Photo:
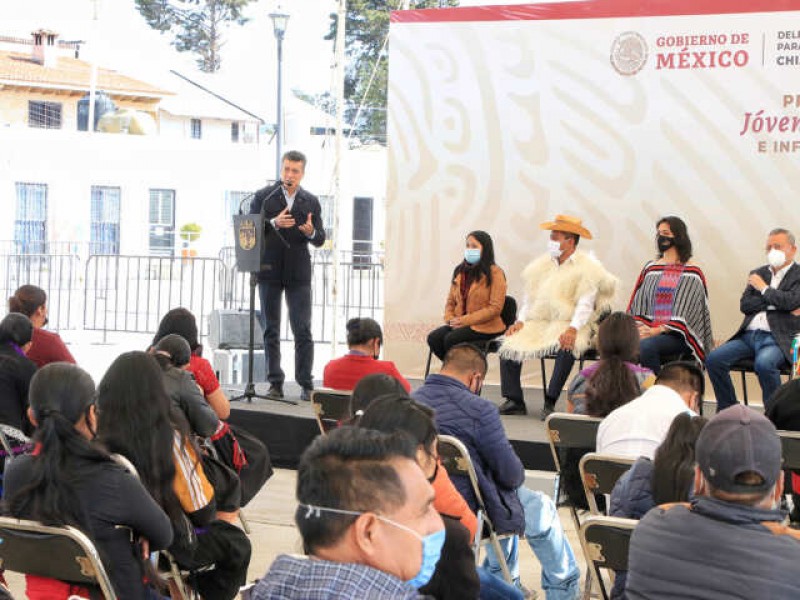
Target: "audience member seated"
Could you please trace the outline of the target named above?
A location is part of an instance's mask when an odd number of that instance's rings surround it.
[[[653,461],[645,457],[640,457],[634,464],[618,481],[611,493],[609,515],[618,517],[640,520],[649,510],[658,505],[676,502],[687,502],[693,497],[692,488],[694,478],[695,446],[698,436],[707,422],[705,418],[682,413],[675,417],[663,443],[656,450]],[[617,572],[615,577],[612,598],[623,598],[627,572]]]
[[[236,516],[217,514],[214,492],[200,461],[200,452],[193,442],[186,419],[172,404],[164,385],[162,372],[154,358],[143,352],[129,352],[119,356],[111,365],[98,386],[98,437],[109,449],[128,458],[136,468],[144,485],[169,516],[175,533],[175,540],[169,549],[181,568],[194,569],[214,564],[214,570],[197,572],[192,578],[198,592],[205,600],[229,600],[236,597],[245,580],[251,552],[250,543],[244,532],[229,522]]]
[[[66,362],[74,364],[76,361],[58,334],[44,329],[48,322],[47,297],[45,291],[35,285],[24,285],[17,289],[15,293],[8,301],[9,312],[21,313],[30,319],[34,328],[32,340],[33,344],[26,354],[38,367],[54,362]]]
[[[428,583],[439,560],[446,535],[442,520],[434,506],[434,492],[416,461],[417,447],[410,437],[402,433],[390,435],[362,428],[342,427],[315,439],[302,455],[297,474],[297,507],[295,518],[307,557],[280,555],[252,591],[252,600],[352,600],[356,598],[372,598],[384,600],[415,600],[425,598],[417,589]]]
[[[567,411],[577,414],[583,414],[603,418],[615,409],[640,395],[645,388],[649,386],[654,378],[651,370],[638,366],[639,344],[639,334],[634,320],[627,313],[615,312],[606,317],[599,325],[597,337],[597,347],[599,355],[599,361],[592,363],[581,371],[573,379],[568,389]]]
[[[31,345],[33,326],[27,317],[18,313],[9,313],[0,323],[0,423],[11,426],[27,435],[31,434],[33,427],[27,416],[30,382],[36,371],[36,365],[24,353]]]
[[[379,397],[390,394],[395,395],[408,395],[404,386],[399,380],[392,376],[381,373],[377,373],[363,377],[354,388],[351,394],[351,410],[353,415],[357,416],[365,410],[370,403]]]
[[[518,321],[508,328],[500,352],[501,393],[506,401],[500,408],[500,414],[527,414],[520,380],[523,360],[555,353],[553,372],[544,395],[544,403],[540,416],[542,422],[553,411],[577,357],[588,349],[598,320],[601,316],[610,312],[617,281],[596,258],[577,249],[581,237],[592,239],[591,232],[583,226],[581,219],[567,215],[556,215],[554,222],[541,223],[540,228],[551,231],[546,253],[533,260],[522,272],[525,295]]]
[[[762,390],[763,405],[767,410],[772,396],[781,384],[780,369],[791,364],[791,346],[794,335],[800,330],[800,270],[794,260],[797,250],[794,235],[786,229],[774,229],[769,233],[766,244],[767,264],[751,271],[740,300],[740,310],[745,316],[737,332],[730,339],[708,355],[706,365],[714,391],[719,412],[737,402],[730,374],[731,367],[742,360],[751,359]]]
[[[656,449],[663,441],[675,417],[682,413],[695,414],[701,402],[704,389],[704,376],[702,371],[695,363],[684,361],[669,363],[663,367],[653,386],[648,389],[639,397],[616,409],[603,419],[599,426],[596,441],[596,452],[636,459],[642,456],[652,459]]]
[[[745,406],[737,405],[716,414],[703,429],[696,443],[695,498],[689,503],[667,504],[649,511],[634,530],[630,545],[626,596],[633,600],[648,599],[669,600],[701,597],[707,599],[796,598],[800,584],[797,567],[800,562],[800,533],[782,524],[785,514],[778,509],[783,487],[781,472],[781,445],[774,427],[766,418]]]
[[[451,348],[446,355],[440,373],[430,375],[423,386],[411,396],[434,410],[437,429],[443,434],[454,436],[464,443],[474,464],[481,492],[489,515],[498,533],[524,534],[542,566],[541,583],[548,599],[573,599],[579,596],[580,574],[571,548],[562,528],[555,505],[549,496],[523,487],[524,469],[505,434],[496,405],[478,396],[487,370],[486,359],[482,352],[470,344],[461,344]],[[474,511],[478,506],[468,478],[459,477],[454,479],[456,487]],[[519,581],[517,546],[513,539],[510,544],[512,551],[508,559],[512,575]],[[500,568],[495,559],[489,566],[496,575]]]
[[[151,597],[143,582],[146,570],[143,554],[165,548],[172,542],[172,531],[168,517],[137,479],[115,463],[103,447],[93,443],[97,427],[94,384],[87,373],[72,364],[56,363],[44,367],[32,379],[30,391],[30,415],[37,428],[34,437],[36,448],[32,454],[19,457],[10,463],[5,474],[3,503],[5,511],[14,517],[35,520],[54,525],[69,525],[79,528],[90,537],[98,549],[118,598],[142,600]],[[64,582],[28,575],[26,593],[30,600],[65,600],[69,597],[99,597],[99,588],[91,590]]]
[[[216,414],[204,398],[201,388],[197,385],[192,375],[186,368],[189,363],[191,352],[188,342],[180,336],[175,334],[170,334],[162,338],[150,351],[163,370],[165,387],[175,407],[182,412],[188,422],[191,431],[197,435],[204,438],[213,435],[220,426],[220,422]]]
[[[152,345],[156,345],[160,339],[169,334],[177,334],[184,338],[189,344],[192,351],[188,368],[201,388],[206,399],[221,420],[229,419],[230,411],[230,402],[221,388],[215,373],[208,360],[202,357],[203,348],[198,341],[198,329],[195,317],[188,309],[180,307],[168,311],[162,319],[153,340]]]
[[[477,518],[450,479],[445,468],[441,466],[438,456],[437,434],[434,421],[434,412],[428,407],[400,394],[381,397],[371,404],[359,422],[359,426],[390,433],[397,431],[406,431],[417,443],[417,461],[434,489],[435,497],[434,506],[444,519],[446,536],[441,558],[431,582],[419,590],[437,598],[478,598],[478,581],[475,577],[475,559],[471,544],[477,532]],[[524,598],[521,591],[481,566],[476,572],[480,582],[480,598],[512,600]]]
[[[698,266],[690,262],[692,254],[692,245],[685,222],[677,216],[668,216],[659,220],[656,226],[656,243],[658,258],[645,264],[636,282],[627,310],[638,322],[641,339],[640,360],[643,366],[658,374],[663,363],[681,356],[692,357],[699,362],[703,362],[707,353],[713,349],[713,339],[705,276]]]
[[[237,471],[241,482],[241,506],[245,506],[258,492],[273,473],[269,452],[264,444],[256,437],[242,429],[224,422],[212,436],[212,441],[223,462],[229,467]],[[173,334],[178,335],[188,342],[191,352],[187,369],[200,387],[206,400],[220,420],[227,420],[230,414],[230,402],[221,388],[218,380],[209,362],[202,357],[202,347],[198,342],[198,330],[194,315],[186,308],[175,308],[166,313],[161,322],[153,342],[154,347],[165,336]]]
[[[463,260],[458,263],[454,269],[444,312],[444,325],[432,331],[428,336],[428,344],[432,353],[442,360],[449,349],[459,343],[488,341],[502,334],[506,328],[501,316],[505,301],[507,286],[505,275],[502,269],[495,264],[493,241],[489,234],[483,231],[473,231],[467,237]]]
[[[399,372],[393,362],[379,359],[383,338],[381,327],[376,321],[370,318],[352,318],[347,323],[347,341],[349,352],[345,356],[332,360],[326,364],[323,374],[323,387],[346,391],[351,391],[363,377],[376,373],[382,373],[392,376],[402,383],[406,392],[410,391],[410,385]]]
[[[800,432],[800,379],[795,378],[782,385],[775,393],[766,414],[778,430],[783,430]],[[794,525],[800,524],[800,472],[794,470],[791,474],[791,492],[793,499],[793,507],[790,515],[790,519]]]
[[[457,599],[478,597],[480,586],[475,566],[475,558],[471,546],[472,533],[460,522],[463,515],[470,515],[474,532],[477,526],[475,516],[450,481],[444,468],[439,469],[437,449],[437,435],[431,409],[414,401],[406,396],[394,395],[382,397],[372,402],[358,422],[358,426],[390,434],[399,431],[407,433],[416,444],[416,461],[435,491],[434,508],[442,516],[445,526],[446,535],[440,559],[430,581],[419,592],[440,599],[450,598]]]
[[[576,375],[568,388],[567,412],[603,418],[615,409],[640,395],[646,382],[650,383],[654,378],[651,371],[638,365],[639,333],[634,319],[625,313],[613,312],[600,323],[597,336],[597,344],[600,360],[591,364]],[[561,449],[561,484],[571,504],[578,509],[585,510],[589,508],[579,470],[580,459],[586,454],[595,450],[595,446],[584,448]],[[605,506],[605,496],[599,496],[599,502]]]

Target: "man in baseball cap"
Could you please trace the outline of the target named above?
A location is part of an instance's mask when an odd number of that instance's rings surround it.
[[[692,502],[666,505],[652,509],[637,526],[631,539],[626,594],[629,599],[701,597],[709,599],[750,598],[795,598],[800,588],[800,533],[784,525],[785,513],[779,509],[783,488],[781,445],[776,429],[766,417],[745,406],[738,404],[722,411],[709,421],[697,440],[695,453],[697,462],[694,485],[695,498]]]

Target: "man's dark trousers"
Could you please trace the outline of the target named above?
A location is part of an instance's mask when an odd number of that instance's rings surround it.
[[[279,281],[259,281],[259,290],[264,328],[264,338],[267,378],[270,384],[282,386],[286,377],[281,367],[280,335],[282,294],[285,294],[291,328],[295,345],[295,379],[304,388],[313,389],[312,369],[314,354],[314,347],[311,329],[312,308],[311,284],[298,282],[286,285]]]
[[[545,393],[545,404],[552,406],[556,403],[575,363],[575,356],[570,352],[559,350],[556,355],[553,372],[549,380],[547,389]],[[513,360],[501,359],[500,363],[501,385],[501,392],[502,396],[520,406],[524,406],[524,398],[521,383],[521,377],[522,363]]]

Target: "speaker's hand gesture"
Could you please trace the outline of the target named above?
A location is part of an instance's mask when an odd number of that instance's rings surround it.
[[[279,228],[289,228],[295,226],[295,221],[293,217],[289,212],[288,206],[275,217],[275,225]]]
[[[308,213],[307,221],[303,225],[299,225],[298,228],[303,234],[309,237],[314,233],[314,226],[312,220],[312,213]]]

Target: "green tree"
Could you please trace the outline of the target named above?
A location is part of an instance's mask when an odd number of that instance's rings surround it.
[[[170,32],[173,36],[172,44],[178,51],[189,52],[198,55],[197,64],[202,71],[211,73],[219,70],[221,63],[221,49],[223,45],[223,32],[230,23],[242,25],[248,21],[242,14],[244,7],[254,0],[136,0],[137,9],[151,27],[163,33]]]
[[[390,11],[400,8],[403,0],[347,0],[346,31],[345,30],[347,63],[345,77],[346,122],[351,122],[358,117],[354,123],[355,133],[361,140],[386,142],[386,117],[388,77],[388,44],[384,46],[389,30]],[[454,7],[460,5],[458,0],[411,0],[410,7],[416,9]],[[331,17],[331,27],[325,39],[335,39],[337,20],[335,12]],[[377,63],[377,69],[371,86],[368,85]],[[358,108],[363,98],[363,105],[359,114]]]

